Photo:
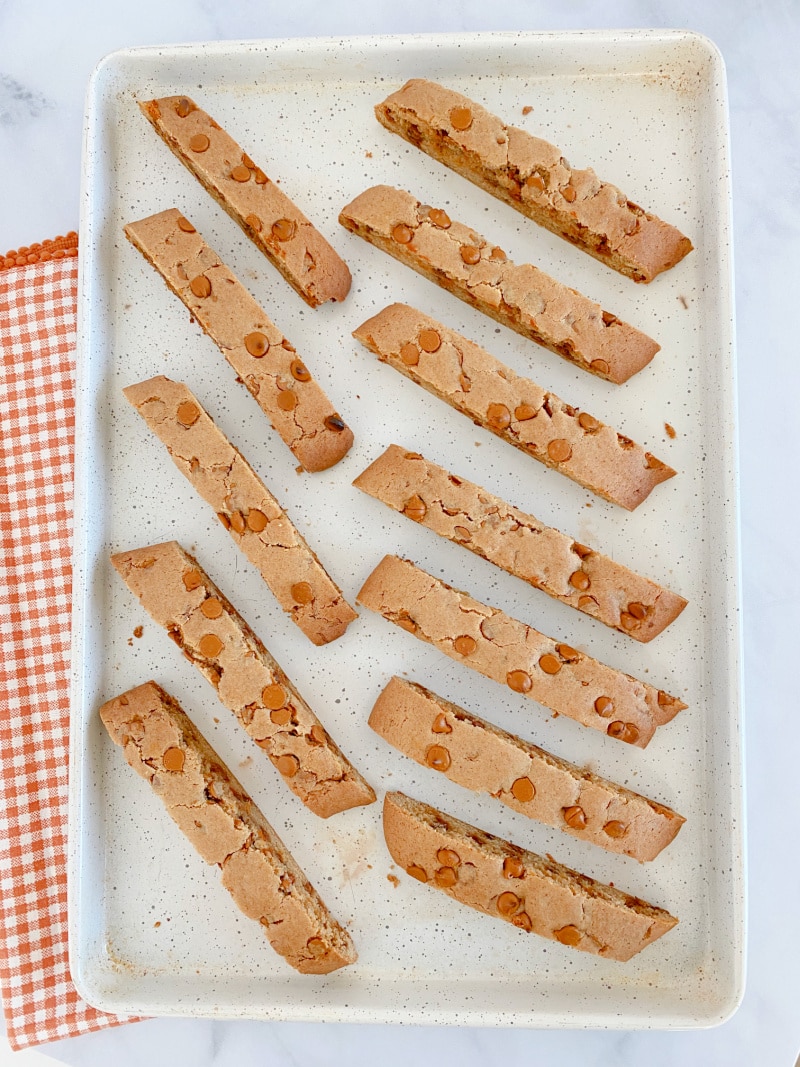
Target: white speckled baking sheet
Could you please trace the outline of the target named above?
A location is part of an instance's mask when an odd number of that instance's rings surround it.
[[[653,31],[219,43],[118,52],[99,65],[89,88],[82,211],[71,790],[70,924],[72,975],[87,1001],[110,1011],[228,1017],[583,1027],[690,1027],[717,1024],[734,1011],[743,990],[744,884],[735,399],[727,109],[723,63],[711,43],[689,33]],[[472,912],[393,868],[380,830],[380,803],[320,821],[306,810],[172,642],[149,619],[110,567],[108,553],[175,538],[192,551],[257,631],[339,742],[380,793],[396,788],[666,908],[681,919],[675,930],[626,965],[580,953]],[[684,698],[690,706],[642,752],[558,717],[481,677],[364,610],[341,640],[316,650],[285,617],[257,574],[122,397],[122,386],[161,373],[187,382],[277,495],[351,601],[384,552],[397,552],[519,619]],[[96,714],[101,702],[152,677],[173,694],[246,786],[358,945],[359,963],[325,978],[298,976],[275,955],[257,925],[236,912],[214,868],[206,868],[107,738]],[[505,118],[560,145],[573,165],[587,165],[691,236],[697,250],[650,286],[637,286],[542,229],[380,127],[371,107],[411,76],[427,76],[462,90]],[[490,798],[471,794],[393,751],[366,727],[371,705],[392,673],[402,674],[556,753],[677,808],[689,820],[674,843],[652,863],[641,865],[523,818]],[[407,301],[474,339],[510,365],[645,445],[680,471],[632,514],[599,500],[471,423],[378,361],[349,336],[357,325],[392,300]],[[531,261],[657,338],[663,348],[650,366],[621,388],[599,380],[496,324],[339,227],[337,213],[358,192],[379,181],[400,185],[492,238],[517,262]],[[391,441],[410,447],[687,596],[690,606],[665,633],[644,647],[571,610],[358,493],[350,483]],[[357,435],[351,454],[329,472],[303,476],[249,394],[156,273],[123,238],[123,223],[174,205],[190,217],[296,346]],[[193,95],[308,213],[351,266],[355,282],[346,302],[310,311],[166,148],[136,108],[136,100],[174,93]]]

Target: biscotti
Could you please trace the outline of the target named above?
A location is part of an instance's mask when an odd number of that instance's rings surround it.
[[[614,669],[569,646],[551,638],[431,576],[411,562],[388,554],[368,577],[357,597],[357,603],[379,614],[463,664],[558,713],[622,741],[643,748],[649,743],[657,727],[670,721],[686,704],[665,692]]]
[[[683,259],[692,249],[692,242],[676,228],[634,204],[616,186],[600,180],[592,169],[572,169],[559,148],[519,128],[508,126],[471,98],[424,79],[412,79],[375,108],[376,117],[383,125],[509,205],[612,268],[638,282],[648,282]]]
[[[449,780],[474,791],[490,794],[519,813],[611,851],[643,861],[653,860],[675,837],[686,820],[671,809],[546,752],[540,748],[485,721],[423,687],[394,676],[383,690],[370,713],[369,725],[375,732],[415,761],[444,774]]]
[[[189,553],[174,541],[116,554],[110,561],[156,623],[165,628],[169,636],[213,686],[221,702],[234,714],[242,727],[271,760],[289,787],[312,812],[324,818],[353,807],[374,802],[374,791],[349,762],[256,634]]]
[[[676,472],[640,446],[595,417],[568,404],[529,379],[521,377],[470,340],[406,304],[392,304],[358,327],[352,335],[385,362],[466,416],[529,455],[609,501],[633,511],[658,484],[674,476]]]
[[[375,186],[360,195],[339,214],[342,225],[504,325],[551,350],[589,372],[619,385],[646,366],[661,347],[653,340],[585,296],[559,282],[531,264],[515,265],[501,249],[468,227],[451,219],[442,209],[423,206],[410,193],[388,186]]]
[[[446,892],[450,897],[488,915],[503,919],[524,932],[532,932],[585,952],[625,962],[674,927],[679,921],[666,911],[574,871],[557,862],[528,851],[398,792],[386,793],[383,812],[383,826],[386,843],[393,860],[412,877]]]
[[[349,934],[332,916],[306,876],[248,794],[175,701],[154,682],[146,683],[109,701],[100,708],[100,716],[113,742],[122,748],[128,764],[151,785],[171,817],[206,863],[220,867],[222,882],[243,914],[260,923],[274,950],[302,974],[325,974],[355,962],[357,955]]]
[[[269,421],[305,470],[314,472],[330,468],[346,454],[353,442],[353,435],[299,355],[242,284],[203,239],[191,222],[173,208],[124,227],[127,237],[161,275],[169,288],[181,299],[199,325],[215,343],[265,413]]]
[[[682,597],[635,573],[624,566],[512,506],[477,485],[397,445],[392,445],[352,483],[358,488],[434,532],[458,544],[553,597],[644,643],[653,639],[681,613],[687,603]]]
[[[351,276],[348,267],[322,235],[292,201],[239,146],[234,139],[187,96],[175,96],[141,102],[140,108],[169,148],[266,256],[307,304],[315,308],[328,300],[343,301],[350,290]]]
[[[204,500],[210,504],[238,547],[258,570],[283,609],[314,644],[321,645],[340,637],[356,615],[295,526],[243,456],[227,439],[185,384],[159,376],[123,389],[125,396],[167,448],[172,460]]]

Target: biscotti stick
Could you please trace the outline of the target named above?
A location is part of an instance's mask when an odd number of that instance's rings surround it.
[[[385,362],[471,419],[523,451],[609,501],[633,511],[658,484],[674,476],[675,471],[628,438],[588,413],[569,405],[528,378],[522,378],[476,344],[406,304],[392,304],[358,327],[352,335]]]
[[[410,193],[388,186],[376,186],[364,192],[340,212],[339,221],[347,228],[505,326],[542,345],[597,376],[621,384],[648,364],[660,347],[655,341],[601,308],[599,304],[555,280],[532,264],[515,265],[502,250],[468,227],[451,219],[442,209],[423,206]]]
[[[682,701],[551,638],[431,576],[411,562],[388,554],[368,577],[357,597],[358,604],[378,613],[454,659],[550,709],[625,742],[645,748],[657,727],[670,721],[685,705]]]
[[[357,955],[349,934],[332,916],[296,861],[244,789],[173,698],[152,680],[105,703],[98,712],[113,742],[122,748],[127,762],[148,783],[163,802],[168,813],[206,863],[219,866],[223,883],[242,913],[260,923],[274,950],[300,973],[325,974],[356,961]]]
[[[140,108],[167,145],[219,204],[238,224],[308,305],[314,308],[329,300],[343,301],[350,290],[351,276],[348,267],[321,234],[289,198],[242,150],[235,140],[187,96],[174,96],[142,102]]]
[[[126,398],[165,445],[173,461],[204,500],[211,505],[239,548],[257,569],[283,609],[314,644],[323,645],[341,636],[357,616],[295,526],[243,456],[227,439],[185,384],[159,376],[123,389]]]
[[[432,531],[464,547],[547,594],[640,641],[649,642],[679,615],[687,603],[683,598],[519,510],[475,484],[397,445],[392,445],[353,482],[355,486]]]
[[[679,921],[666,911],[574,871],[557,862],[528,851],[398,792],[389,792],[384,799],[383,822],[385,840],[392,859],[412,877],[446,892],[454,899],[488,915],[503,919],[525,932],[532,932],[586,952],[624,962],[672,929]]]
[[[324,818],[352,807],[373,803],[376,794],[341,752],[303,698],[258,637],[190,554],[175,541],[116,554],[110,561],[156,623],[165,628],[170,637],[213,686],[221,702],[233,713],[246,732],[267,754],[289,787],[312,812]]]
[[[617,187],[600,180],[592,169],[572,169],[557,147],[518,128],[506,125],[473,100],[435,83],[413,78],[374,109],[380,123],[498,198],[607,265],[638,282],[647,282],[674,266],[692,250],[692,242],[677,229],[631,202]]]
[[[215,343],[304,469],[314,472],[330,468],[346,454],[353,442],[353,435],[297,353],[242,284],[202,238],[193,225],[174,208],[126,226],[126,236],[160,274],[170,289],[182,300],[195,320]]]
[[[516,736],[506,732],[418,685],[394,676],[380,694],[369,717],[369,726],[393,746],[419,763],[443,773],[450,780],[473,791],[490,794],[519,813],[611,851],[643,861],[653,860],[675,837],[686,820],[671,809],[557,757]]]

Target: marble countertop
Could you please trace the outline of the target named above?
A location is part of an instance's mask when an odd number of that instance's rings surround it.
[[[800,365],[788,329],[800,274],[794,242],[800,225],[800,85],[794,72],[800,44],[800,6],[790,0],[754,5],[751,0],[662,0],[622,0],[618,3],[581,0],[557,6],[542,0],[509,0],[491,7],[473,0],[407,0],[402,4],[299,0],[291,4],[234,0],[216,6],[205,0],[140,0],[136,4],[96,6],[90,2],[4,0],[0,5],[0,159],[4,161],[0,202],[0,252],[77,228],[83,98],[88,75],[102,55],[123,47],[190,40],[490,29],[565,29],[619,27],[677,27],[706,33],[722,50],[728,69],[732,128],[740,412],[742,549],[747,720],[749,853],[749,949],[747,990],[740,1010],[724,1025],[708,1031],[666,1032],[535,1031],[154,1020],[63,1042],[14,1056],[15,1064],[44,1065],[53,1059],[83,1067],[98,1064],[132,1067],[138,1063],[318,1065],[337,1062],[397,1064],[455,1061],[466,1067],[533,1062],[584,1065],[708,1067],[717,1064],[791,1067],[800,1048],[797,995],[800,990],[800,933],[792,917],[800,879],[796,832],[798,727],[792,637],[800,616],[800,577],[791,562],[800,509],[794,449],[796,411],[788,399],[800,385]],[[11,1053],[0,1037],[0,1065],[11,1062]]]

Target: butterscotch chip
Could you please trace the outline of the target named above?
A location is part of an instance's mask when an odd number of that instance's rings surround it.
[[[274,428],[306,471],[317,471],[329,468],[345,455],[354,440],[350,430],[343,433],[325,424],[325,415],[333,408],[318,383],[312,379],[304,385],[302,402],[290,413],[278,407],[276,382],[286,381],[297,353],[244,286],[197,233],[184,233],[177,224],[180,213],[172,209],[125,226],[125,234],[160,274],[170,289],[181,299],[203,330],[218,346],[240,381],[248,390],[267,416]],[[212,299],[197,294],[197,275],[205,279],[199,292]],[[214,292],[205,290],[213,277]],[[237,188],[255,190],[252,183]]]
[[[275,765],[280,773],[285,777],[293,777],[298,771],[300,767],[300,763],[296,756],[289,754],[283,754],[275,759]]]
[[[310,739],[315,743],[321,745],[327,743],[327,735],[323,728],[318,724],[314,724],[311,728],[309,734]]]
[[[633,511],[660,482],[675,475],[670,467],[653,468],[644,447],[624,443],[615,429],[605,424],[592,434],[580,427],[578,409],[529,379],[522,377],[473,342],[407,304],[392,304],[357,328],[353,335],[374,354],[474,422],[482,425],[531,457],[554,468],[588,490]],[[421,359],[412,369],[400,356],[404,345],[417,342],[430,330],[437,338],[436,359]]]
[[[594,707],[598,715],[605,717],[609,717],[613,713],[614,707],[613,701],[606,696],[599,696],[594,703]]]
[[[179,216],[177,223],[178,227],[185,233],[192,233],[196,232],[194,225],[187,219],[183,216]]]
[[[212,620],[220,617],[223,613],[223,606],[219,599],[215,597],[208,597],[201,605],[201,613],[207,618]]]
[[[281,410],[288,411],[292,411],[297,405],[297,395],[293,390],[287,389],[278,392],[277,401],[278,406]]]
[[[492,248],[489,258],[494,261],[504,262],[507,260],[507,256],[503,249],[497,246]]]
[[[562,665],[556,657],[551,654],[545,654],[539,658],[538,663],[539,666],[543,672],[549,675],[555,675],[561,670]]]
[[[334,920],[305,875],[246,791],[171,697],[152,681],[103,704],[99,714],[113,742],[122,747],[126,761],[159,795],[169,815],[206,862],[220,867],[223,884],[245,916],[260,923],[275,950],[300,972],[324,974],[355,961],[356,953],[348,933]],[[159,772],[158,756],[169,775]]]
[[[536,791],[534,785],[528,777],[520,777],[515,780],[511,787],[511,793],[520,803],[527,803],[534,799]]]
[[[497,910],[499,914],[505,917],[511,917],[518,911],[522,903],[519,897],[515,894],[509,891],[505,891],[500,893],[497,899]]]
[[[305,540],[241,453],[230,443],[186,386],[163,376],[125,388],[125,395],[166,447],[172,460],[216,513],[243,553],[256,567],[282,607],[313,643],[324,644],[339,637],[356,615]],[[313,582],[315,601],[313,610],[305,610],[292,593],[292,586],[301,582]],[[174,414],[185,401],[195,404],[201,414],[189,429],[180,426]],[[270,520],[260,532],[245,537],[248,526],[246,516],[256,510]]]
[[[392,230],[392,238],[397,242],[401,244],[407,244],[412,240],[413,232],[409,227],[404,224],[396,224]]]
[[[647,608],[643,604],[636,602],[628,603],[628,612],[638,621],[643,621],[647,615]]]
[[[555,462],[566,462],[572,457],[572,449],[568,441],[564,439],[556,439],[549,442],[547,448],[548,456]]]
[[[436,857],[441,864],[455,869],[460,865],[461,861],[458,853],[453,850],[445,848],[437,850]]]
[[[626,630],[631,630],[635,628],[638,623],[636,618],[631,614],[625,611],[623,611],[620,616],[620,622],[622,627]]]
[[[266,528],[268,521],[267,516],[260,510],[253,508],[248,511],[247,518],[247,525],[250,530],[256,533],[263,532]]]
[[[569,661],[577,659],[579,655],[578,651],[566,644],[558,644],[555,649],[561,657]]]
[[[417,627],[415,622],[407,615],[404,614],[395,619],[398,626],[410,633],[415,633]]]
[[[200,586],[203,580],[202,576],[199,570],[193,568],[185,572],[182,577],[183,583],[187,591],[192,591]]]
[[[449,116],[451,124],[454,130],[463,131],[469,129],[473,121],[473,117],[471,109],[467,107],[456,107],[450,110]]]
[[[450,723],[447,746],[451,761],[444,775],[456,784],[495,799],[519,813],[597,845],[606,850],[628,855],[642,861],[654,859],[674,838],[685,820],[671,809],[569,763],[485,721],[419,685],[393,676],[378,698],[369,716],[369,727],[405,755],[424,766],[431,739],[430,723],[440,718]],[[504,864],[504,877],[522,877],[525,867],[513,855]],[[632,829],[617,839],[606,831],[606,824],[616,821]],[[443,866],[457,866],[439,852],[436,861]]]
[[[292,721],[293,716],[291,707],[283,707],[270,711],[270,722],[278,726],[288,726]]]
[[[182,97],[177,100],[175,106],[175,110],[178,116],[182,118],[187,117],[189,113],[195,109],[195,104],[188,98]]]
[[[471,539],[471,531],[465,527],[456,525],[453,528],[454,537],[460,544]]]
[[[580,806],[573,805],[563,809],[564,821],[573,829],[581,829],[585,828],[587,822],[585,812]]]
[[[243,183],[250,180],[251,173],[247,166],[241,164],[234,167],[231,171],[231,178],[238,182]]]
[[[692,250],[692,242],[677,229],[632,202],[614,186],[599,179],[592,169],[573,169],[564,157],[570,154],[524,130],[506,124],[475,101],[431,81],[413,79],[375,108],[376,116],[384,126],[525,215],[611,267],[638,282],[649,282],[662,271],[670,269]],[[463,113],[470,115],[469,125],[463,128],[454,124],[453,115]]]
[[[590,367],[597,375],[606,376],[610,374],[610,367],[608,361],[598,358],[591,360]]]
[[[412,877],[426,884],[428,880],[428,875],[424,868],[416,864],[411,864],[406,868],[406,872]]]
[[[296,380],[302,382],[307,382],[311,380],[311,374],[303,363],[299,360],[292,360],[290,367],[292,377]]]
[[[435,329],[423,329],[419,334],[418,340],[421,348],[426,352],[430,354],[437,352],[441,345],[441,336]]]
[[[527,932],[532,932],[533,928],[531,919],[527,912],[523,911],[512,917],[511,921],[513,925]]]
[[[594,432],[601,427],[601,423],[591,415],[582,411],[578,417],[578,424],[587,432]]]
[[[468,635],[460,635],[454,639],[454,648],[461,656],[469,656],[474,652],[477,646],[475,639]]]
[[[268,351],[270,346],[266,335],[258,331],[253,331],[246,335],[244,339],[245,348],[250,355],[258,359],[263,358]]]
[[[414,344],[409,342],[402,346],[400,353],[400,357],[407,366],[415,366],[419,363],[420,355],[419,349]]]
[[[554,937],[562,944],[572,947],[576,947],[580,945],[582,938],[581,932],[574,925],[567,925],[554,931]]]
[[[269,710],[276,710],[284,707],[288,699],[288,695],[284,687],[279,684],[271,684],[263,688],[261,695],[263,706]]]
[[[639,740],[639,730],[635,724],[617,720],[608,725],[607,732],[609,736],[622,740],[627,743],[634,744]]]
[[[628,831],[628,826],[625,824],[617,820],[612,820],[604,824],[603,829],[606,834],[613,838],[620,838],[625,836]]]
[[[224,645],[220,638],[214,634],[206,634],[198,641],[198,648],[201,654],[208,658],[214,658],[223,650]]]
[[[189,141],[189,147],[193,153],[202,153],[208,150],[210,143],[209,137],[201,133],[192,136]]]
[[[435,719],[431,727],[433,733],[448,734],[452,733],[452,728],[448,722],[444,713],[439,713]]]
[[[296,226],[293,220],[286,218],[282,218],[277,220],[272,224],[271,231],[276,240],[283,242],[289,241],[294,237],[296,230]]]
[[[591,580],[588,574],[583,570],[577,570],[571,574],[568,580],[570,585],[577,590],[584,591],[591,587]]]
[[[511,422],[511,414],[508,408],[503,404],[493,403],[488,406],[486,413],[486,420],[489,426],[495,431],[507,429]]]
[[[555,712],[567,716],[591,728],[608,732],[609,724],[595,711],[594,702],[601,694],[614,701],[617,718],[636,727],[636,743],[645,748],[657,727],[671,720],[682,705],[678,700],[670,708],[659,706],[656,687],[606,665],[581,652],[574,660],[562,661],[551,652],[556,642],[550,637],[438,579],[407,560],[387,555],[368,577],[358,595],[358,602],[392,622],[403,615],[412,615],[417,626],[414,636],[435,646],[438,650],[497,682],[503,683]],[[462,658],[453,647],[453,635],[458,635],[466,618],[479,627],[484,638],[470,657]],[[541,662],[558,673],[545,676]]]
[[[438,771],[446,771],[450,765],[451,759],[450,755],[447,749],[440,745],[430,745],[427,750],[425,760],[427,765]]]
[[[342,433],[348,429],[345,423],[339,415],[334,414],[326,417],[324,421],[326,427],[331,430],[337,433]],[[348,432],[352,440],[352,434]]]
[[[444,210],[436,208],[431,208],[428,214],[428,216],[433,224],[438,227],[444,229],[448,229],[451,225],[451,220],[448,215]]]
[[[300,582],[295,584],[291,588],[291,594],[296,603],[304,605],[311,604],[315,599],[312,587],[308,582]]]
[[[179,772],[183,770],[185,759],[185,754],[182,748],[178,747],[170,747],[163,752],[162,762],[165,769],[172,772]]]
[[[204,275],[200,275],[193,278],[190,283],[191,292],[197,297],[201,299],[206,298],[211,294],[212,288],[209,279]]]
[[[589,373],[600,373],[599,359],[610,369],[602,375],[619,385],[646,366],[660,349],[658,342],[616,316],[611,327],[604,322],[602,306],[552,277],[531,263],[518,264],[506,259],[486,260],[481,251],[493,247],[493,243],[467,226],[454,220],[446,231],[432,224],[427,209],[411,193],[381,184],[365,191],[340,211],[339,220],[343,226],[505,326],[547,348]],[[398,226],[392,227],[392,220],[402,219],[402,235],[409,240],[397,241]]]
[[[427,507],[424,501],[417,495],[413,495],[406,503],[402,510],[406,516],[417,522],[422,522],[427,514]]]
[[[259,216],[251,213],[244,218],[244,224],[247,230],[257,233],[261,233],[263,229],[263,221]]]
[[[506,680],[509,687],[516,692],[527,693],[531,690],[533,682],[530,675],[526,672],[522,670],[516,669],[507,673]]]
[[[456,884],[458,880],[458,875],[455,869],[449,866],[443,866],[436,871],[434,875],[434,883],[441,888],[450,888]]]
[[[200,410],[198,406],[190,401],[185,401],[178,405],[176,414],[177,420],[181,425],[188,428],[196,422],[200,415]]]

